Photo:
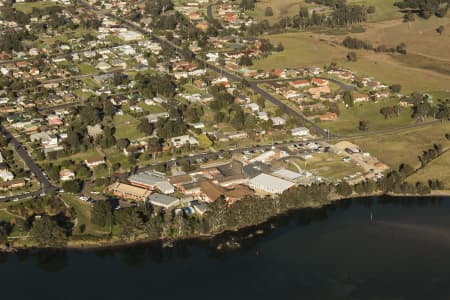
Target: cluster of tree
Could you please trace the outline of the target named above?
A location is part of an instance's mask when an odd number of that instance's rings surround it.
[[[380,110],[380,112],[384,117],[386,119],[390,118],[394,116],[400,116],[401,110],[402,112],[402,107],[401,107],[398,105],[393,105],[395,106],[390,106],[382,107]]]
[[[173,97],[175,94],[176,86],[174,82],[171,77],[167,74],[154,74],[150,72],[144,73],[138,73],[135,78],[136,82],[136,87],[143,97],[152,98],[156,96]]]
[[[442,154],[442,145],[440,144],[434,144],[433,147],[427,150],[423,151],[422,156],[421,154],[418,158],[421,163],[421,166],[424,167],[432,161],[438,157]]]
[[[148,0],[146,1],[145,2],[145,12],[148,14],[152,15],[153,17],[157,17],[164,14],[168,11],[172,10],[174,7],[173,1],[169,0],[164,0],[156,1]]]
[[[423,121],[427,117],[431,117],[444,120],[450,118],[450,103],[449,99],[443,100],[439,99],[436,105],[432,102],[427,94],[423,94],[415,92],[408,96],[402,98],[403,101],[409,101],[413,106],[413,117],[419,121]]]
[[[333,11],[329,14],[322,14],[315,11],[314,9],[311,15],[307,7],[301,7],[299,13],[293,16],[286,16],[281,18],[275,23],[271,24],[266,20],[251,25],[246,28],[249,35],[259,35],[266,32],[273,33],[278,33],[286,31],[288,28],[299,29],[305,29],[315,27],[335,27],[348,26],[365,22],[367,13],[374,13],[374,7],[365,8],[367,7],[360,5],[347,5],[342,0],[338,5],[333,1],[329,1],[334,3],[330,6]],[[269,15],[274,12],[268,6],[266,13]]]
[[[395,47],[388,47],[384,45],[380,45],[376,47],[375,47],[369,42],[360,39],[347,36],[343,41],[344,48],[345,47],[351,49],[359,49],[372,50],[376,52],[392,52],[390,53],[397,52],[402,54],[406,54],[407,52],[406,48],[406,44],[402,43],[399,44]]]
[[[54,216],[61,215],[70,216],[74,214],[74,212],[67,208],[61,200],[57,196],[51,195],[50,196],[42,197],[35,199],[32,201],[27,201],[21,202],[17,205],[12,205],[8,206],[7,210],[11,213],[25,218],[33,218],[37,215],[45,215]]]
[[[240,5],[241,9],[246,10],[251,10],[255,9],[256,0],[241,0]]]
[[[0,33],[0,52],[5,52],[10,53],[13,51],[21,51],[25,49],[23,42],[29,40],[35,40],[36,36],[32,35],[28,30],[7,30]]]
[[[434,15],[438,17],[445,17],[447,13],[450,2],[449,0],[405,0],[397,2],[393,4],[405,12],[413,12],[426,19],[427,19]]]
[[[23,26],[28,25],[30,22],[30,15],[26,14],[23,12],[12,7],[3,7],[0,16],[0,20],[11,22],[16,22],[18,25]]]
[[[37,218],[33,221],[30,233],[31,238],[37,243],[39,247],[44,247],[59,248],[65,246],[67,242],[70,232],[62,225],[58,221],[58,220],[47,215],[45,215],[40,218]]]

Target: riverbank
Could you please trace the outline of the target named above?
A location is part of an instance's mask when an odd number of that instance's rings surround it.
[[[131,240],[126,240],[115,236],[107,235],[103,238],[88,239],[91,237],[86,235],[85,239],[80,239],[84,236],[78,236],[70,238],[65,246],[57,249],[80,250],[86,250],[109,249],[121,248],[153,243],[159,243],[166,247],[171,247],[176,242],[190,240],[205,240],[212,239],[227,233],[235,233],[241,231],[247,231],[270,221],[271,219],[290,214],[306,209],[318,209],[325,206],[342,201],[366,198],[387,196],[395,199],[408,198],[450,197],[450,190],[444,190],[440,191],[433,191],[429,194],[425,195],[418,195],[400,194],[377,192],[361,195],[353,194],[348,197],[344,197],[334,194],[326,200],[319,203],[309,201],[307,205],[301,207],[291,208],[270,216],[262,222],[251,224],[247,226],[230,228],[216,232],[207,234],[198,234],[190,235],[174,238],[162,238],[152,239],[143,233],[136,235],[135,239]],[[31,249],[42,249],[34,243],[29,241],[23,242],[16,242],[12,246],[0,248],[0,252],[16,252]]]

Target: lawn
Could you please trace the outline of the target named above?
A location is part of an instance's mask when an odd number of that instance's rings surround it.
[[[18,11],[21,11],[27,14],[31,13],[31,12],[34,7],[43,9],[42,8],[55,6],[59,6],[58,4],[52,1],[39,1],[35,2],[31,2],[15,3],[14,6]]]
[[[272,23],[277,21],[283,17],[289,16],[293,16],[299,13],[301,7],[318,7],[319,5],[312,3],[307,3],[303,0],[268,0],[264,1],[257,1],[255,9],[252,11],[248,11],[247,14],[254,18],[254,20],[258,21],[267,20]],[[267,7],[271,7],[273,10],[273,16],[269,17],[265,17],[265,11]]]
[[[408,181],[414,183],[419,181],[422,182],[426,182],[430,179],[440,179],[444,184],[446,189],[450,189],[450,152],[446,151],[442,156],[428,164],[426,167],[420,170],[412,176],[408,178]]]
[[[280,68],[290,67],[292,68],[310,66],[317,66],[321,67],[334,61],[339,61],[345,58],[347,51],[331,44],[320,40],[321,39],[308,33],[300,32],[291,33],[278,34],[267,36],[274,45],[276,45],[281,42],[284,46],[285,50],[282,52],[275,52],[267,58],[255,61],[255,68],[257,69],[270,70]]]
[[[91,216],[91,206],[89,203],[79,200],[78,196],[70,194],[64,193],[66,194],[62,194],[62,199],[70,206],[76,211],[78,221],[77,223],[77,227],[84,225],[85,229],[84,234],[99,234],[101,235],[107,233],[107,230],[103,228],[96,225],[92,224],[90,214]]]
[[[139,125],[139,120],[138,120],[130,115],[126,114],[122,115],[116,115],[113,122],[116,129],[115,135],[116,139],[126,138],[130,140],[136,140],[140,138],[144,137],[144,134],[138,130],[137,126]]]
[[[325,121],[319,123],[319,126],[329,129],[333,134],[342,135],[354,134],[360,132],[358,128],[360,120],[369,120],[369,132],[383,129],[394,128],[414,123],[414,121],[411,117],[411,108],[404,108],[399,117],[394,117],[387,119],[379,112],[382,107],[391,106],[398,104],[398,100],[384,100],[376,103],[356,103],[353,108],[346,108],[342,103],[340,106],[340,115],[338,120],[329,122]]]
[[[77,66],[79,69],[81,75],[94,74],[98,73],[97,69],[93,66],[87,63],[80,63],[82,64],[78,64]]]
[[[90,150],[85,152],[81,152],[68,156],[59,158],[55,160],[50,160],[52,161],[46,160],[42,161],[42,163],[51,163],[54,165],[61,165],[63,161],[70,160],[71,160],[75,162],[82,162],[87,159],[97,157],[99,156],[99,153],[95,150]]]
[[[375,7],[375,14],[369,14],[367,18],[369,22],[375,22],[393,19],[397,19],[402,17],[402,15],[399,11],[393,4],[399,0],[347,0],[347,4],[352,4],[365,5],[366,7],[373,6]]]
[[[421,127],[388,134],[381,134],[350,140],[354,143],[360,146],[362,150],[370,153],[383,162],[395,169],[402,163],[407,163],[417,168],[420,166],[418,156],[425,150],[431,148],[433,144],[441,144],[445,148],[450,147],[450,141],[445,139],[445,134],[450,132],[450,122],[436,123]]]
[[[337,155],[329,153],[319,153],[314,155],[312,159],[305,161],[298,159],[293,161],[303,169],[311,172],[315,175],[317,175],[333,181],[340,179],[346,176],[352,175],[358,172],[363,172],[362,168],[358,167],[355,163],[351,161],[347,162],[342,161],[342,158]],[[294,171],[298,171],[296,169],[292,168],[290,168]]]

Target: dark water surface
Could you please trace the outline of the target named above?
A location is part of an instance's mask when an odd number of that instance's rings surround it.
[[[450,198],[410,198],[399,200],[384,197],[346,201],[318,210],[303,210],[274,220],[262,226],[265,233],[245,241],[239,250],[219,252],[215,250],[218,243],[248,235],[249,231],[233,235],[226,234],[211,241],[198,241],[180,242],[173,248],[163,248],[159,245],[136,246],[124,249],[93,251],[67,251],[63,252],[31,251],[18,254],[0,255],[0,299],[230,299],[450,299]],[[269,230],[270,225],[275,225],[275,229]]]

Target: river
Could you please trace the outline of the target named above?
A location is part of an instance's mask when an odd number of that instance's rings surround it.
[[[256,230],[255,228],[232,234],[228,233],[209,241],[186,241],[175,244],[173,248],[163,248],[158,244],[134,246],[120,249],[80,251],[31,251],[0,255],[1,299],[9,299],[194,299],[360,299],[450,299],[450,198],[410,198],[398,199],[383,197],[342,201],[324,208],[302,210],[275,219],[259,227],[265,233],[243,240],[239,249],[216,251],[217,245],[231,239],[238,240]]]

